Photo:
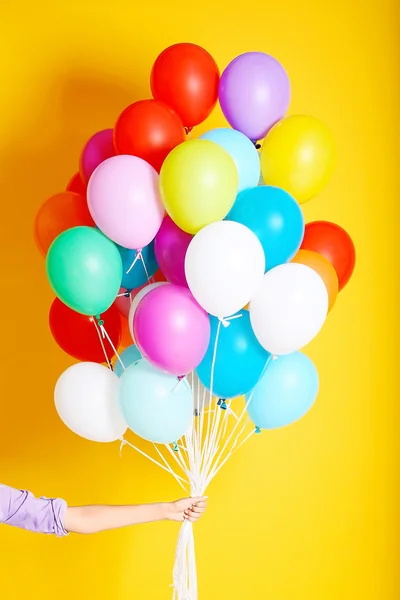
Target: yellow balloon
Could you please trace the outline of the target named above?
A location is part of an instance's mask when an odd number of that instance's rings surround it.
[[[238,173],[234,162],[230,155],[220,146],[208,140],[191,140],[182,143],[173,149],[164,161],[160,174],[160,187],[162,200],[167,212],[174,222],[184,231],[191,234],[195,234],[205,226],[213,222],[223,220],[233,205],[238,192]]]
[[[301,115],[296,115],[284,119],[277,123],[270,131],[264,141],[261,151],[261,166],[262,176],[265,184],[282,188],[292,195],[300,204],[308,201],[314,197],[323,189],[330,179],[334,167],[336,152],[333,137],[329,129],[320,121],[312,117]]]

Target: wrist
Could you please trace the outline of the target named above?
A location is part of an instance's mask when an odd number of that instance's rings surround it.
[[[164,503],[160,504],[161,519],[164,520],[168,521],[172,520],[173,510],[173,503]]]

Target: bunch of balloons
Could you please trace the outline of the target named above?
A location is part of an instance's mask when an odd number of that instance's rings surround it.
[[[167,445],[184,435],[193,420],[192,390],[185,376],[195,370],[202,384],[220,400],[246,395],[248,414],[258,429],[280,427],[300,418],[314,402],[318,388],[318,373],[309,358],[298,352],[318,334],[339,293],[348,282],[355,265],[355,247],[348,233],[335,223],[321,221],[305,224],[301,205],[319,194],[331,177],[335,161],[335,145],[329,129],[317,119],[302,115],[287,116],[291,91],[288,75],[278,60],[262,52],[249,52],[235,58],[221,74],[211,54],[197,45],[184,43],[169,47],[157,58],[151,73],[152,98],[133,103],[117,117],[114,127],[94,134],[82,149],[78,171],[64,191],[45,201],[35,220],[35,240],[46,260],[47,276],[56,296],[50,310],[50,328],[58,346],[80,361],[61,375],[55,390],[56,407],[64,423],[81,436],[104,443],[121,438],[128,427],[144,439]],[[190,132],[210,115],[218,100],[229,126],[211,130],[195,139]]]

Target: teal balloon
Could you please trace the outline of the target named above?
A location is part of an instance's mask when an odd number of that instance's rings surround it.
[[[120,358],[126,370],[131,364],[136,362],[142,358],[142,356],[136,345],[133,344],[127,348],[120,354]],[[121,364],[118,358],[114,366],[114,373],[119,377],[121,377],[124,371],[124,369]]]
[[[288,425],[298,420],[308,412],[314,403],[318,393],[319,385],[318,373],[312,361],[306,356],[298,351],[294,353],[282,356],[270,361],[264,374],[251,394],[246,397],[248,404],[247,410],[250,417],[256,426],[262,429],[274,429]]]
[[[69,307],[79,313],[87,315],[99,315],[107,310],[114,301],[119,291],[122,277],[122,261],[116,245],[95,228],[82,226],[66,230],[55,239],[48,252],[46,262],[47,275],[52,288],[61,301]]]
[[[243,192],[239,194],[232,209],[226,219],[243,224],[253,231],[260,241],[264,250],[266,262],[266,269],[269,270],[292,259],[299,249],[303,240],[305,227],[303,214],[299,205],[293,197],[285,191],[276,187],[263,185]]]
[[[221,146],[232,158],[237,168],[239,179],[239,192],[257,186],[260,178],[260,160],[259,155],[253,143],[242,133],[233,129],[227,128],[219,128],[208,131],[199,138],[211,141]]]
[[[130,429],[135,433],[146,440],[156,443],[165,444],[176,442],[186,433],[192,421],[193,409],[192,392],[186,380],[178,381],[177,377],[157,369],[146,360],[142,359],[129,367],[120,378],[119,397],[120,406],[124,417]]]
[[[215,396],[226,399],[233,398],[245,394],[254,388],[263,372],[270,355],[259,343],[252,329],[249,312],[244,309],[237,314],[242,316],[231,320],[228,327],[220,326],[218,318],[210,316],[211,334],[210,341],[205,357],[195,370],[202,384],[209,390],[211,389],[211,375],[216,336],[219,326],[220,332],[218,338],[212,385],[212,391]]]

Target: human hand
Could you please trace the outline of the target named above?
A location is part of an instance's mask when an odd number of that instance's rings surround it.
[[[168,520],[179,522],[189,521],[193,523],[199,520],[202,515],[205,511],[207,506],[207,497],[196,497],[194,498],[188,498],[179,500],[174,502],[169,505],[168,516]]]

